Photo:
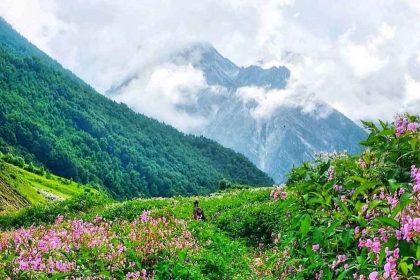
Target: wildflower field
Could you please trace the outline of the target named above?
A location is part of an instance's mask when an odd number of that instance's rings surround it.
[[[393,124],[381,122],[377,125],[369,122],[363,123],[371,134],[362,144],[367,148],[360,156],[340,153],[318,155],[313,164],[307,163],[292,170],[285,185],[257,189],[244,186],[224,186],[224,190],[208,197],[185,197],[140,199],[116,202],[104,196],[87,193],[63,202],[55,202],[45,206],[35,206],[0,217],[0,279],[360,279],[420,279],[420,137],[418,116],[399,116]],[[197,199],[205,212],[207,221],[192,220],[193,201]]]

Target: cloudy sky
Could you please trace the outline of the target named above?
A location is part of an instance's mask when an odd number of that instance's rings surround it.
[[[202,76],[190,67],[175,69],[162,68],[170,53],[194,42],[208,42],[226,57],[241,66],[256,64],[266,67],[274,65],[286,65],[292,72],[290,90],[297,87],[302,88],[338,109],[354,120],[383,118],[390,119],[398,112],[407,111],[420,113],[420,0],[295,0],[202,0],[198,1],[186,0],[1,0],[0,5],[0,14],[19,32],[40,48],[81,77],[102,93],[135,72],[149,73],[148,78],[138,85],[148,94],[148,103],[165,104],[166,114],[171,114],[170,107],[176,101],[170,93],[181,85],[187,84],[193,89],[205,86]],[[142,100],[126,100],[131,106],[141,111],[147,108],[133,105]],[[267,96],[264,102],[271,102]],[[156,108],[152,106],[151,111],[156,112]]]

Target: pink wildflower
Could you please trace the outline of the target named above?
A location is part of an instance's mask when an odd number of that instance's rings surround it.
[[[408,122],[407,118],[397,117],[394,123],[395,128],[396,132],[396,136],[399,137],[407,131]]]
[[[284,191],[284,187],[282,184],[281,186],[274,188],[270,194],[270,196],[273,200],[277,200],[279,197],[283,200],[287,198],[288,195],[286,191]]]
[[[335,170],[333,166],[330,166],[328,170],[327,171],[327,179],[328,181],[332,181],[334,179],[335,175]]]
[[[61,224],[64,220],[64,216],[62,215],[58,215],[55,221],[56,224]]]
[[[375,272],[371,272],[369,275],[369,280],[377,280],[378,278],[378,272],[374,271]]]
[[[334,188],[335,191],[340,192],[342,190],[342,186],[337,184],[335,184],[333,188]]]
[[[145,223],[149,221],[150,217],[149,218],[150,211],[148,211],[144,210],[141,215],[140,218],[143,223]]]
[[[359,158],[357,162],[358,166],[362,169],[366,169],[367,167],[367,165],[365,161],[363,160],[365,159]]]
[[[323,274],[323,270],[318,271],[320,272],[315,273],[315,279],[317,280],[321,279],[321,278]]]
[[[418,124],[416,122],[412,122],[408,124],[407,125],[407,130],[409,131],[416,132],[418,128]]]

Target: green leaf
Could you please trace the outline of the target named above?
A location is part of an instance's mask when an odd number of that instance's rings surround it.
[[[374,200],[370,202],[369,202],[368,206],[369,210],[371,210],[378,207],[379,205],[384,204],[385,204],[385,202],[381,200]]]
[[[353,239],[353,231],[351,230],[344,230],[342,233],[342,235],[341,240],[345,248],[348,248],[350,246]]]
[[[420,244],[417,245],[416,254],[416,258],[419,259],[420,259]]]
[[[336,199],[335,201],[337,205],[341,208],[346,215],[350,215],[351,214],[348,208],[341,200],[342,199]]]
[[[311,221],[311,219],[309,215],[307,214],[305,214],[302,219],[301,221],[300,228],[302,236],[303,237],[305,237],[308,233],[310,229]]]
[[[387,129],[388,125],[388,123],[386,122],[381,121],[383,120],[379,120],[380,126],[381,124],[382,129]]]
[[[403,275],[408,275],[408,266],[406,262],[400,262],[400,265],[399,263],[401,271],[405,274]]]
[[[330,161],[329,161],[324,164],[322,164],[320,169],[319,174],[323,174],[327,171],[330,166]]]
[[[314,229],[313,234],[313,239],[314,243],[321,243],[322,239],[324,235],[324,232],[325,228],[318,228],[318,227]]]
[[[394,228],[395,229],[399,229],[399,223],[395,220],[391,218],[387,217],[379,217],[375,218],[374,222],[378,224],[379,226],[384,225],[390,226]]]
[[[362,183],[366,182],[366,179],[363,178],[358,176],[351,176],[349,177],[348,177],[347,181],[356,181]]]
[[[417,138],[413,138],[413,139],[409,141],[409,143],[411,147],[412,151],[418,151],[418,142]]]
[[[329,226],[325,232],[325,236],[328,237],[329,237],[334,233],[337,226],[343,222],[339,220],[335,222]]]
[[[368,190],[378,185],[381,185],[381,182],[379,181],[366,181],[363,183],[357,188],[356,189],[352,196],[352,199],[356,199],[359,194],[365,194],[367,191]]]
[[[326,271],[324,268],[324,273],[322,279],[328,280],[332,279],[333,275],[332,271],[330,269],[326,269]]]
[[[340,273],[340,274],[336,279],[336,280],[340,280],[344,279],[348,272],[348,270],[346,270]]]
[[[394,134],[395,132],[394,128],[390,129],[386,129],[382,131],[377,134],[379,136],[389,136]]]
[[[104,276],[111,277],[111,273],[110,272],[106,270],[102,270],[100,273],[101,276]]]
[[[405,257],[414,256],[414,250],[411,250],[410,245],[407,241],[403,240],[400,240],[399,243],[400,255],[401,257]]]
[[[378,129],[374,123],[370,121],[362,121],[364,120],[361,121],[364,127],[372,131],[378,131]]]
[[[388,180],[388,182],[392,191],[395,192],[399,187],[399,185],[398,185],[396,180],[395,179],[392,179]]]

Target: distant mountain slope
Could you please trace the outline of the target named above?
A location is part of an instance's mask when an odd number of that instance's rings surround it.
[[[240,100],[232,101],[229,106],[221,108],[215,118],[202,133],[224,145],[244,154],[260,168],[273,177],[276,181],[281,182],[285,180],[285,176],[293,166],[299,166],[302,162],[314,159],[315,154],[322,151],[332,152],[345,150],[353,154],[361,150],[357,143],[366,135],[360,128],[338,111],[334,110],[327,116],[322,118],[316,116],[316,112],[309,114],[303,112],[301,108],[297,108],[284,106],[280,108],[267,120],[257,120],[253,118],[249,110],[251,104],[244,103]],[[222,133],[221,127],[230,133]],[[317,105],[322,108],[325,104]]]
[[[183,134],[171,127],[132,111],[125,105],[114,102],[99,94],[77,77],[44,54],[15,32],[4,20],[0,20],[0,151],[6,152],[10,150],[21,154],[33,161],[41,163],[55,174],[84,183],[90,182],[102,185],[113,195],[120,198],[142,195],[151,196],[160,196],[183,195],[211,192],[215,190],[220,179],[225,178],[236,182],[257,185],[270,185],[273,181],[243,156],[202,137]]]
[[[245,155],[262,170],[266,172],[278,182],[283,181],[287,172],[295,165],[299,165],[304,161],[311,160],[317,152],[347,151],[351,153],[360,152],[361,148],[358,143],[367,135],[362,128],[329,105],[319,101],[310,99],[301,101],[299,96],[292,97],[283,105],[279,106],[262,118],[255,117],[255,111],[259,105],[255,98],[244,98],[241,90],[248,89],[261,92],[278,91],[272,94],[286,94],[279,90],[285,89],[291,74],[290,70],[283,66],[266,69],[253,65],[246,67],[239,67],[223,56],[209,44],[200,43],[193,45],[181,52],[176,53],[170,58],[170,62],[176,65],[191,65],[202,72],[209,87],[196,94],[197,100],[194,104],[177,107],[192,116],[207,120],[205,125],[191,130],[192,133],[205,136],[215,140],[221,144]],[[113,96],[124,95],[125,87],[130,88],[130,79],[126,79],[120,86],[109,90],[109,94]],[[306,110],[305,105],[311,106],[312,110]],[[137,77],[132,77],[134,82]]]

